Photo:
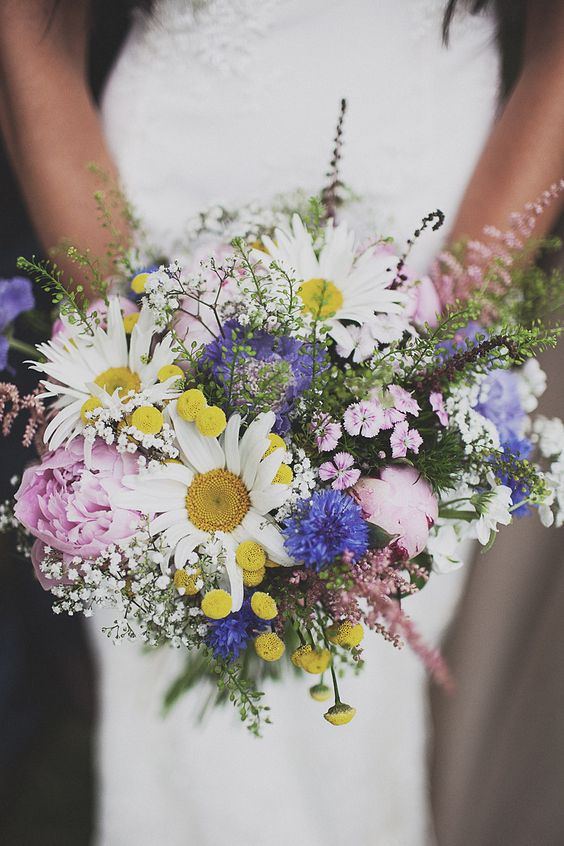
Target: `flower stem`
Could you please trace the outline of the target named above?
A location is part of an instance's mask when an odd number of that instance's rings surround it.
[[[341,703],[337,679],[334,667],[331,662],[330,669],[334,691],[335,701],[336,705]]]
[[[35,360],[39,359],[39,354],[37,349],[32,345],[13,337],[9,338],[9,344],[10,348],[27,355],[31,356]]]

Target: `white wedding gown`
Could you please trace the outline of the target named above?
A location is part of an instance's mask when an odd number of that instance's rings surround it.
[[[490,127],[495,108],[498,68],[491,19],[466,17],[455,22],[449,50],[439,40],[444,0],[159,0],[151,19],[138,18],[110,79],[102,106],[105,129],[128,193],[154,242],[166,252],[181,237],[186,218],[216,202],[230,207],[297,188],[318,191],[328,166],[340,98],[348,98],[342,178],[367,201],[378,229],[405,239],[428,211],[438,207],[453,215]],[[308,698],[309,676],[267,686],[274,721],[261,741],[252,738],[227,706],[196,724],[199,692],[189,693],[166,719],[160,713],[163,692],[181,666],[181,654],[171,649],[143,656],[138,645],[113,646],[98,629],[113,616],[97,613],[91,624],[99,672],[99,720],[97,738],[98,798],[97,845],[105,846],[252,846],[264,842],[272,846],[422,846],[429,841],[425,758],[428,735],[425,675],[415,657],[373,636],[367,638],[365,673],[342,682],[344,699],[359,710],[348,727],[334,728],[322,719],[324,707]],[[428,638],[436,642],[452,613],[461,584],[461,575],[435,576],[425,591],[405,604]],[[412,262],[423,271],[446,234],[422,237]]]

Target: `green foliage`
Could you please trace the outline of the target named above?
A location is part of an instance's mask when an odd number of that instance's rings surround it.
[[[79,326],[83,333],[93,334],[92,323],[99,322],[96,313],[88,314],[89,301],[84,292],[84,287],[80,284],[73,287],[72,278],[68,283],[68,287],[63,281],[63,275],[55,263],[47,261],[39,261],[34,257],[30,260],[20,256],[17,261],[18,268],[36,280],[51,297],[53,304],[59,307],[61,315],[66,317],[71,325]]]
[[[462,469],[468,461],[465,451],[465,446],[458,430],[452,429],[443,429],[433,443],[424,443],[418,454],[411,457],[413,464],[421,473],[432,487],[435,493],[439,494],[456,487]]]

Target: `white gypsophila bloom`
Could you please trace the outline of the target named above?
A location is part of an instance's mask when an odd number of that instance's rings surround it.
[[[532,427],[532,440],[538,445],[542,455],[546,458],[555,458],[561,455],[564,451],[564,423],[558,418],[548,418],[544,416],[538,416],[534,421]]]
[[[230,585],[234,611],[241,607],[243,596],[243,572],[236,562],[235,552],[239,543],[249,540],[259,543],[273,561],[287,567],[292,563],[284,548],[284,540],[279,528],[268,515],[283,504],[288,494],[288,486],[273,482],[281,464],[284,450],[277,449],[265,456],[270,446],[268,435],[275,421],[274,412],[259,415],[239,439],[241,417],[237,414],[231,415],[224,433],[220,438],[202,436],[194,423],[182,419],[174,407],[169,407],[179,449],[180,462],[163,465],[142,475],[124,476],[123,483],[130,490],[115,495],[115,505],[126,501],[128,506],[150,516],[150,533],[160,537],[173,553],[175,566],[182,569],[192,552],[211,541],[219,541],[221,548],[218,561]]]
[[[378,254],[372,247],[358,254],[354,234],[344,222],[336,226],[330,221],[323,232],[323,245],[316,251],[312,236],[296,213],[292,218],[290,233],[277,228],[273,237],[263,236],[263,243],[271,259],[302,282],[298,290],[305,311],[318,316],[328,325],[330,334],[343,352],[352,352],[354,344],[350,334],[341,321],[346,320],[361,325],[375,313],[399,314],[404,310],[407,300],[406,294],[389,287],[395,276],[395,269],[389,255]]]
[[[151,347],[152,339],[157,327],[149,309],[144,306],[131,333],[129,347],[121,310],[119,297],[111,297],[108,308],[106,330],[93,324],[91,334],[81,334],[67,323],[64,330],[53,339],[36,346],[47,361],[32,363],[32,368],[47,375],[52,381],[41,380],[46,390],[41,397],[56,397],[54,408],[56,413],[46,428],[43,438],[51,450],[82,433],[89,420],[85,415],[85,404],[95,399],[104,407],[114,407],[130,395],[141,392],[148,403],[160,402],[175,395],[172,389],[176,376],[159,383],[158,374],[162,367],[173,363],[176,357],[172,349],[172,339],[168,336]],[[112,429],[101,435],[108,444],[113,441]]]
[[[527,360],[524,365],[515,371],[518,378],[518,388],[521,404],[525,412],[530,413],[536,409],[538,405],[538,398],[545,392],[547,384],[547,376],[540,366],[539,361],[533,358]]]
[[[316,488],[318,479],[316,469],[312,467],[311,462],[302,448],[298,448],[294,453],[288,449],[287,458],[288,462],[292,468],[293,478],[289,486],[288,494],[285,502],[276,512],[275,516],[277,521],[284,521],[294,509],[296,503],[311,496],[312,491]]]
[[[476,411],[474,405],[478,402],[481,386],[477,384],[470,387],[462,386],[454,389],[452,393],[445,401],[445,406],[449,419],[449,428],[458,429],[465,446],[466,455],[471,455],[475,450],[493,451],[499,449],[500,445],[499,433],[495,424]]]
[[[489,541],[492,532],[498,532],[498,524],[505,525],[509,525],[512,519],[510,510],[512,502],[512,490],[508,486],[502,485],[497,485],[492,488],[492,493],[488,498],[478,519],[470,525],[472,534],[482,545],[486,545]]]

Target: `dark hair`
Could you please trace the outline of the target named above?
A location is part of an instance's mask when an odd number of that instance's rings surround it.
[[[471,14],[478,14],[483,12],[488,8],[493,8],[497,21],[497,31],[496,36],[501,58],[502,96],[507,97],[518,77],[522,66],[525,36],[527,4],[528,0],[448,0],[443,20],[443,39],[448,45],[450,28],[457,7],[462,6],[466,7]]]

